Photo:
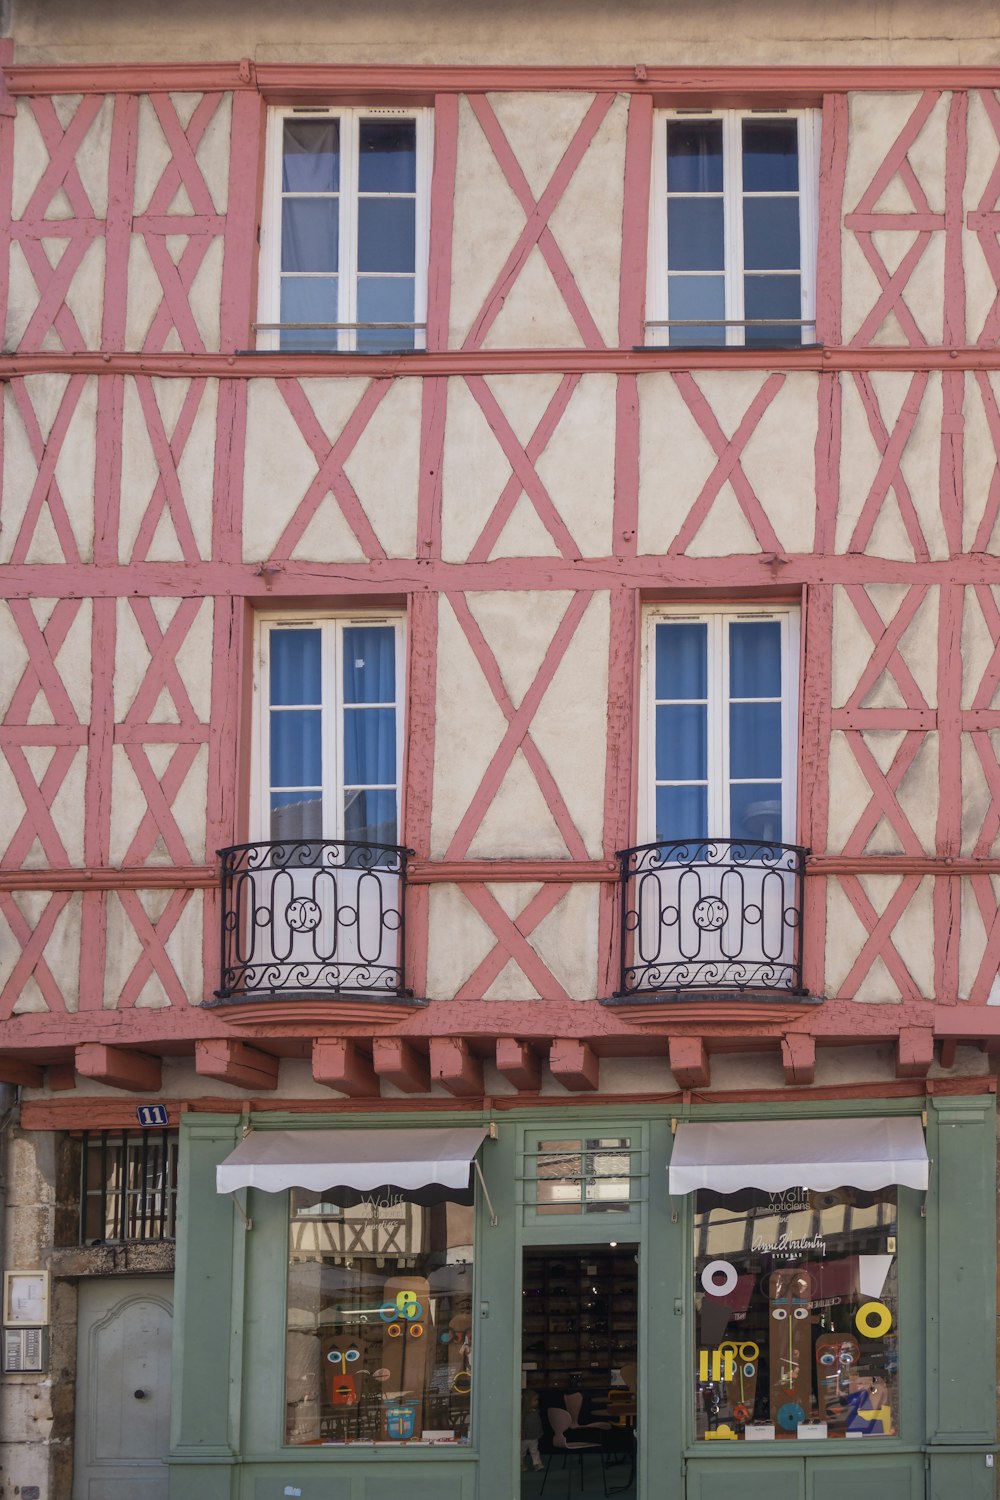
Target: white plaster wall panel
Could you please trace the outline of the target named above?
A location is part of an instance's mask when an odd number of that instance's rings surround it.
[[[0,659],[4,664],[4,669],[0,676],[0,720],[5,718],[14,692],[29,661],[28,652],[22,634],[14,620],[8,602],[0,600]],[[49,721],[53,717],[48,709]]]
[[[923,879],[893,929],[891,938],[920,994],[925,997],[933,996],[933,917],[932,880]],[[829,880],[828,884],[825,974],[827,994],[838,994],[863,950],[868,933],[838,880]],[[880,958],[876,957],[857,987],[853,998],[860,1004],[899,1003],[900,987]],[[885,910],[900,884],[900,878],[892,876],[861,876],[858,881],[877,917]]]
[[[69,376],[49,374],[26,378],[21,387],[22,403],[31,410],[26,419],[36,428],[44,446],[41,458],[36,458],[24,414],[9,387],[4,405],[3,524],[0,533],[0,561],[11,562],[16,548],[19,558],[29,563],[58,563],[73,561],[73,545],[82,561],[92,561],[97,381],[91,378],[72,387]],[[48,453],[50,440],[60,445],[52,477],[38,508],[35,491],[41,466]],[[52,503],[58,507],[62,524],[69,528],[73,541],[64,545],[53,522]],[[57,421],[62,432],[61,440],[52,432]]]
[[[582,348],[585,342],[551,270],[537,246],[532,248],[504,298],[500,311],[482,342],[482,347],[487,350],[514,348]]]
[[[15,123],[12,192],[12,211],[14,219],[20,219],[49,164],[50,153],[29,102],[21,99],[18,103]],[[108,95],[101,103],[75,154],[74,165],[96,218],[103,218],[107,212],[109,155],[114,99]],[[83,99],[82,95],[54,95],[50,101],[62,132],[69,128]],[[45,219],[72,218],[77,214],[61,186],[44,212]]]
[[[719,458],[712,443],[699,425],[683,393],[685,389],[697,409],[704,400],[728,444],[769,377],[753,372],[737,377],[700,371],[696,377],[685,376],[680,386],[671,375],[645,375],[639,382],[641,419],[638,544],[640,553],[667,552],[714,470]],[[787,376],[764,412],[742,451],[742,471],[784,550],[795,552],[811,549],[815,511],[816,382],[813,376]],[[692,556],[719,556],[762,550],[729,480],[725,481],[716,493],[709,510],[685,549]]]
[[[41,962],[48,971],[40,984],[37,975],[40,965],[19,985],[17,997],[6,995],[6,1003],[12,1003],[12,1014],[76,1012],[78,1008],[82,894],[72,893],[65,897],[42,891],[11,892],[0,904],[0,991],[4,990],[13,977],[26,942],[41,924],[49,925],[48,904],[54,900],[59,904],[41,954]],[[51,995],[51,1006],[45,995]]]
[[[609,375],[595,375],[581,379],[572,396],[567,411],[539,459],[535,469],[556,504],[583,556],[606,556],[613,551],[612,531],[614,496],[616,377]]]
[[[882,638],[882,632],[876,625],[874,639],[846,589],[835,589],[834,596],[832,703],[836,707],[843,707],[853,694]],[[897,651],[929,707],[934,708],[937,702],[937,642],[939,590],[932,586],[926,592],[897,643]],[[910,584],[868,584],[864,592],[887,631],[891,627],[899,610],[908,604]],[[865,708],[893,708],[905,706],[905,699],[891,668],[897,664],[891,659],[864,696],[861,706]]]
[[[252,561],[270,558],[297,508],[316,479],[320,466],[275,384],[257,380],[250,383],[244,493],[244,559]],[[378,423],[382,405],[390,404],[381,424],[368,435],[348,478],[383,545],[402,551],[415,535],[415,510],[419,468],[419,394],[417,381],[406,382],[406,392],[386,395],[372,420]],[[329,489],[291,552],[293,557],[319,561],[364,562],[366,554]],[[364,380],[310,380],[302,386],[316,422],[332,447],[365,395],[370,383]]]
[[[443,857],[503,735],[506,723],[448,600],[442,596],[439,609],[434,783],[431,846],[431,858]],[[525,599],[511,598],[526,607]]]
[[[194,157],[217,213],[225,213],[227,206],[230,128],[231,124],[231,94],[224,94],[217,105],[194,150]],[[166,137],[150,98],[142,95],[139,102],[139,120],[136,161],[135,210],[136,214],[144,214],[163,173],[173,158],[173,149]],[[182,129],[187,132],[193,115],[205,96],[198,92],[169,94],[168,98]],[[167,210],[171,214],[191,214],[196,212],[184,183],[182,179]]]
[[[67,238],[47,235],[39,244],[37,269],[31,269],[19,242],[12,242],[10,249],[10,276],[5,343],[9,349],[22,345],[26,331],[51,278],[51,268],[58,265],[64,253],[73,249],[73,242]],[[103,298],[105,247],[103,237],[96,237],[88,245],[63,297],[76,321],[83,347],[93,348],[99,346]],[[32,336],[31,348],[61,353],[65,343],[50,322],[39,342],[36,329]]]
[[[453,231],[449,345],[455,347],[464,343],[524,224],[524,213],[503,175],[467,99],[459,99],[459,115]]]
[[[573,92],[515,93],[497,92],[487,97],[536,200],[542,195],[594,101],[594,94]]]
[[[995,858],[1000,849],[1000,833],[989,839],[989,829],[997,807],[997,799],[991,787],[1000,781],[997,765],[1000,761],[1000,730],[992,730],[962,737],[962,854],[982,854]]]
[[[884,456],[873,432],[887,434],[891,446],[899,423],[910,427],[895,480],[901,476],[904,486],[903,505],[912,504],[920,534],[931,558],[945,558],[949,554],[940,507],[940,463],[942,400],[940,376],[932,372],[922,390],[911,373],[881,373],[868,376],[878,409],[877,413],[867,411],[864,396],[854,378],[843,381],[840,505],[837,520],[836,547],[839,552],[863,550],[870,555],[910,561],[915,557],[915,544],[906,529],[896,488],[879,476]],[[869,538],[854,537],[869,494],[878,479],[883,498]]]
[[[578,171],[570,181],[550,221],[555,239],[563,252],[584,301],[605,342],[614,348],[618,342],[618,308],[621,259],[626,135],[629,105],[626,96],[618,96],[597,132]]]
[[[120,561],[131,560],[149,507],[160,483],[161,471],[135,381],[125,383],[119,547]],[[218,382],[208,381],[204,385],[177,467],[177,481],[198,557],[209,558],[211,549]],[[194,383],[185,380],[151,378],[148,384],[168,445],[181,446],[178,424]],[[151,561],[182,561],[186,558],[169,504],[164,505],[153,534],[143,549],[143,556]]]
[[[843,732],[834,729],[830,742],[829,783],[829,818],[826,853],[836,854],[841,852],[845,843],[852,833],[862,812],[872,796],[871,788]],[[894,844],[890,852],[898,852],[898,844]]]
[[[979,594],[985,594],[985,603],[995,622],[1000,620],[1000,589],[985,583],[964,589],[961,646],[962,692],[961,703],[964,710],[972,709],[978,698],[988,672],[994,667],[1000,645],[994,642],[993,633],[984,614],[984,601]],[[1000,679],[979,705],[983,708],[995,708],[1000,702]]]
[[[427,999],[452,999],[469,977],[492,950],[496,941],[495,935],[455,884],[429,886],[428,917]]]
[[[171,654],[171,663],[176,670],[197,721],[206,722],[210,712],[213,600],[204,598],[199,604],[193,620]],[[117,602],[117,641],[114,691],[116,720],[125,721],[160,643],[154,640],[151,651],[128,599],[124,598]],[[157,694],[155,704],[144,722],[175,724],[180,723],[180,709],[165,683]],[[189,607],[182,600],[159,597],[149,600],[160,634],[165,635],[179,609]]]
[[[128,348],[138,350],[143,348],[164,295],[162,285],[143,236],[134,233],[129,250],[126,343]],[[200,340],[206,352],[218,351],[223,252],[223,236],[213,237],[207,248],[199,247],[200,262],[189,287],[182,294],[188,305]],[[157,237],[180,279],[186,282],[187,274],[180,265],[190,246],[204,240],[204,236],[192,236],[185,231],[185,220],[178,216],[178,233]],[[157,338],[155,352],[187,352],[194,340],[186,331],[183,337],[171,319],[165,338]]]
[[[520,857],[565,858],[568,852],[566,842],[554,818],[532,769],[526,759],[522,749],[518,749],[469,846],[469,858],[516,858]]]
[[[850,129],[843,204],[845,215],[855,212],[881,163],[920,102],[920,93],[891,94],[866,91],[849,95]],[[946,94],[937,102],[907,154],[932,211],[943,212],[945,133],[949,98]],[[878,279],[865,259],[855,235],[845,228],[842,237],[843,265],[843,328],[845,340],[852,340],[881,295]],[[940,339],[942,298],[943,250],[932,243],[944,236],[936,231],[922,259],[909,283],[904,299],[927,339]],[[892,177],[871,209],[878,213],[911,213],[919,210],[899,173]],[[916,237],[907,231],[878,232],[877,248],[897,261]],[[909,342],[891,314],[871,338],[872,343]]]
[[[599,889],[598,884],[578,882],[571,886],[568,892],[548,915],[544,917],[531,935],[530,942],[545,964],[573,1000],[592,1000],[597,998]]]
[[[908,823],[924,851],[933,854],[935,847],[935,823],[939,798],[938,785],[937,734],[930,733],[924,736],[915,756],[893,795],[899,805],[902,826]],[[831,743],[829,852],[839,852],[852,833],[862,813],[873,797],[873,792],[851,748],[851,744],[841,732],[835,731]],[[863,745],[885,775],[904,740],[903,731],[869,730],[862,735]],[[906,852],[898,832],[886,817],[882,815],[863,847],[866,854],[894,854]]]
[[[166,960],[176,975],[178,984],[190,1004],[200,1004],[217,982],[217,976],[205,976],[202,965],[203,892],[146,890],[129,893],[155,929],[160,924],[157,935],[165,950]],[[136,964],[143,964],[138,979],[144,971],[143,959],[150,951],[118,896],[109,895],[107,911],[108,929],[108,956],[103,1004],[105,1009],[128,1008],[129,1004],[139,1009],[163,1009],[175,1006],[176,1002],[154,965],[137,990],[133,974]],[[179,907],[181,912],[175,921],[170,921]]]
[[[516,960],[508,960],[493,980],[483,990],[482,998],[487,1000],[524,1002],[539,998],[539,992],[528,978]],[[512,921],[516,922],[519,915],[539,893],[542,887],[536,883],[495,883],[487,885],[487,891]],[[531,948],[535,947],[533,932],[527,940]]]
[[[449,382],[446,439],[442,472],[442,555],[446,561],[463,561],[470,555],[513,471],[476,399],[463,379]],[[490,382],[517,437],[526,444],[559,383],[559,376],[528,375]],[[495,556],[500,545],[511,550],[501,555],[558,555],[558,549],[522,494],[508,523],[492,551]]]
[[[420,439],[423,381],[415,380],[395,380],[363,431],[344,465],[345,473],[358,494],[365,512],[386,554],[391,557],[414,557],[416,549],[417,504],[420,470]],[[300,547],[294,555],[307,556]],[[314,385],[310,383],[307,388],[311,396]]]
[[[963,879],[961,883],[961,932],[959,952],[958,998],[993,1005],[1000,1003],[1000,995],[996,981],[998,967],[1000,963],[1000,947],[997,940],[1000,933],[1000,876],[984,873],[972,879]]]
[[[603,818],[608,710],[608,671],[610,619],[609,595],[603,592],[593,596],[548,689],[532,725],[532,737],[552,773],[591,858],[600,858],[603,852]]]
[[[60,646],[53,654],[54,665],[75,717],[82,723],[89,719],[91,672],[91,602],[83,599],[74,610],[73,618]],[[0,717],[5,716],[14,692],[29,661],[29,654],[20,630],[7,604],[0,606],[0,657],[5,665],[0,677]],[[26,713],[17,722],[42,725],[56,723],[56,715],[42,687],[38,686]],[[27,601],[28,608],[43,632],[60,600],[39,598]],[[64,713],[60,716],[65,722],[68,716]]]
[[[205,857],[205,832],[208,756],[206,746],[199,746],[192,763],[181,783],[170,809],[183,845],[180,862],[202,863]],[[114,864],[123,864],[128,850],[148,810],[146,795],[122,745],[114,745],[112,766],[112,806],[111,859]],[[140,750],[157,781],[164,776],[178,747],[168,742],[141,745]],[[140,864],[160,866],[176,863],[160,831]]]
[[[1000,515],[995,511],[1000,493],[997,444],[990,426],[990,417],[1000,411],[1000,381],[995,372],[979,371],[966,377],[963,406],[965,424],[962,447],[963,467],[963,548],[968,551],[996,553],[1000,550]],[[992,523],[986,520],[987,512],[993,512]]]
[[[995,194],[983,201],[1000,151],[997,131],[989,118],[980,91],[970,89],[967,122],[967,159],[963,198],[963,223],[968,227],[968,215],[982,211],[993,212],[997,206]],[[965,277],[966,319],[967,336],[970,342],[978,341],[1000,288],[985,256],[979,234],[967,227],[963,237],[963,261]],[[986,231],[993,238],[993,230]]]

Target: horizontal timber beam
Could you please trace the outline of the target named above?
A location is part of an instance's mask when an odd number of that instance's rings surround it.
[[[95,1042],[89,1042],[76,1047],[75,1070],[83,1076],[111,1087],[147,1094],[159,1092],[161,1082],[161,1059],[155,1056]]]
[[[1000,346],[988,345],[902,345],[812,345],[777,348],[766,346],[722,346],[699,349],[652,346],[590,349],[449,350],[389,355],[373,355],[245,350],[232,353],[114,353],[97,350],[10,353],[0,356],[0,381],[40,374],[155,376],[165,378],[257,379],[354,377],[391,378],[532,373],[587,374],[605,373],[638,375],[660,371],[865,371],[1000,370]],[[53,220],[53,236],[61,221]]]
[[[817,102],[825,94],[858,90],[903,91],[922,89],[1000,89],[1000,68],[980,65],[861,65],[718,66],[714,67],[523,65],[460,66],[297,63],[256,63],[246,60],[204,62],[15,64],[4,68],[10,92],[15,96],[62,93],[155,92],[198,90],[255,90],[278,96],[314,96],[345,90],[375,90],[380,97],[494,91],[611,91],[703,100],[729,95],[784,104]]]
[[[278,1080],[279,1058],[248,1045],[243,1040],[226,1038],[212,1038],[195,1043],[195,1071],[200,1075],[247,1090],[268,1090],[276,1088]]]

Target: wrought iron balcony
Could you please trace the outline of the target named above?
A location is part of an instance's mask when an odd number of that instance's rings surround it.
[[[784,844],[749,840],[706,839],[653,843],[620,851],[621,931],[620,996],[633,996],[713,990],[774,991],[784,995],[803,994],[801,948],[805,849]]]
[[[281,996],[407,997],[403,973],[406,866],[411,849],[385,844],[303,839],[238,845],[218,851],[222,862],[221,981],[216,997],[225,1001]]]

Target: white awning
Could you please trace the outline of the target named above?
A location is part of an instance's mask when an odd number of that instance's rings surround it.
[[[677,1127],[669,1170],[669,1191],[674,1196],[705,1188],[726,1194],[750,1187],[776,1192],[799,1186],[821,1192],[847,1185],[871,1191],[894,1183],[924,1191],[928,1184],[928,1160],[920,1119],[912,1117],[874,1117],[866,1118],[753,1122],[681,1123]]]
[[[252,1131],[217,1168],[217,1192],[226,1194],[248,1186],[274,1193],[297,1187],[317,1192],[344,1186],[362,1192],[388,1184],[404,1189],[415,1190],[433,1185],[460,1190],[468,1188],[472,1160],[489,1131],[484,1127],[457,1127],[449,1128]]]

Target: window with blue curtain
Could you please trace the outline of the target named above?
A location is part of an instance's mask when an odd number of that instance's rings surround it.
[[[265,806],[261,809],[267,837],[274,839],[343,839],[351,842],[398,843],[398,824],[401,711],[398,696],[398,663],[401,622],[330,618],[307,622],[263,622],[260,759]]]
[[[652,612],[649,623],[647,672],[650,690],[647,760],[652,770],[649,803],[649,838],[658,842],[718,838],[787,842],[794,841],[795,703],[797,692],[797,612],[790,609],[773,612],[711,611],[697,616],[665,611]]]

